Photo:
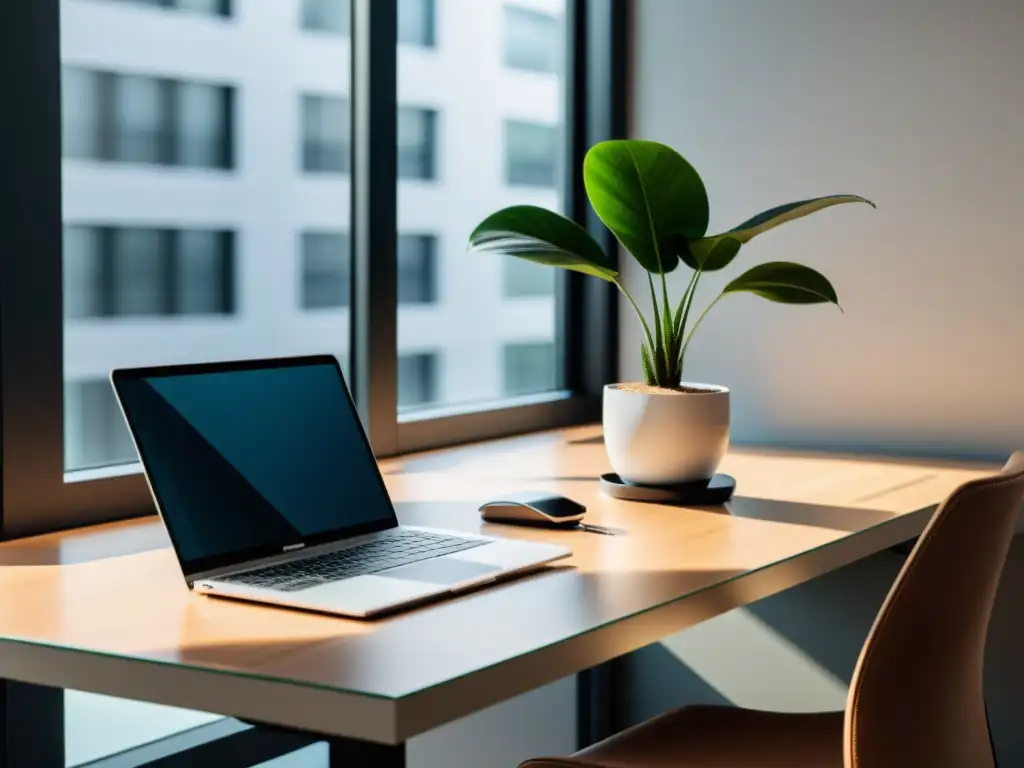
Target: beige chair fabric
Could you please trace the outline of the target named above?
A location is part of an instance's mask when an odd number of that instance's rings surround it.
[[[782,714],[723,707],[686,707],[631,728],[571,757],[533,759],[520,768],[995,768],[982,689],[984,650],[990,613],[1024,494],[1024,454],[1015,453],[1000,474],[963,484],[939,507],[901,571],[881,609],[858,660],[844,713]]]

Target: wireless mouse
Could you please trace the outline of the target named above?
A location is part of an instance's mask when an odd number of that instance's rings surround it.
[[[581,504],[565,497],[543,492],[515,492],[482,504],[480,510],[483,519],[490,522],[496,522],[564,528],[574,528],[579,526],[587,509]]]

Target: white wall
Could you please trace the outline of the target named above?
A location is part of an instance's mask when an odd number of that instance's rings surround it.
[[[1017,80],[1024,71],[1024,4],[1010,0],[769,0],[636,0],[634,135],[673,144],[700,169],[711,192],[713,229],[725,229],[775,204],[822,194],[855,192],[876,200],[879,210],[850,206],[832,209],[754,240],[722,278],[765,260],[794,260],[814,266],[832,278],[847,313],[821,306],[785,307],[746,296],[731,297],[716,307],[695,343],[685,378],[729,384],[733,391],[733,436],[740,441],[960,455],[1001,455],[1024,444],[1024,325],[1020,313],[1024,267],[1018,235],[1024,204],[1024,109]],[[850,674],[871,622],[903,560],[887,552],[739,611],[716,618],[632,656],[626,668],[628,718],[636,721],[678,704],[705,702],[794,710],[841,708]],[[1017,538],[1004,577],[989,638],[985,688],[1001,765],[1024,764],[1020,649],[1024,636],[1019,606],[1024,589],[1024,540]],[[622,307],[622,378],[636,380],[638,332],[628,306]],[[647,290],[643,276],[630,269],[628,279],[639,299]],[[672,280],[678,293],[685,274]]]
[[[795,260],[818,268],[833,280],[845,309],[776,306],[751,296],[732,296],[714,309],[696,340],[685,377],[728,384],[734,391],[734,437],[741,441],[821,444],[958,454],[999,454],[1024,444],[1024,326],[1020,311],[1024,265],[1019,235],[1024,193],[1024,106],[1017,81],[1024,70],[1024,4],[1008,0],[906,2],[823,0],[637,0],[634,136],[664,141],[680,150],[701,172],[710,190],[713,229],[725,229],[775,204],[822,194],[854,192],[874,199],[880,208],[838,207],[763,236],[746,247],[727,275],[766,260]],[[636,323],[626,306],[623,316],[622,376],[638,378]]]

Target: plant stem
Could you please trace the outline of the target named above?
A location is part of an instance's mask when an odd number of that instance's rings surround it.
[[[665,368],[668,359],[664,349],[661,320],[662,321],[656,296],[653,279],[650,272],[647,273],[654,316],[655,338],[656,346],[652,351],[652,355],[655,366],[655,372],[659,385],[664,385],[663,379],[667,377],[668,372]]]
[[[676,332],[680,340],[684,335],[688,318],[696,292],[697,287],[702,271],[698,269],[695,272],[690,284],[684,297],[685,304],[678,328]],[[680,371],[682,375],[683,355],[686,346],[684,342],[680,347],[677,353],[677,361]]]
[[[649,348],[653,348],[653,340],[650,329],[638,306],[624,286],[616,280],[614,282],[620,291],[627,299],[630,303],[643,328]]]
[[[702,273],[702,270],[696,270],[693,275],[683,296],[679,306],[676,312],[678,319],[674,327],[674,332],[676,336],[681,337],[686,325],[687,319],[699,279]]]
[[[704,319],[710,311],[726,294],[721,292],[705,309],[694,324],[684,343],[680,352],[680,357],[681,365],[685,355],[685,353],[695,333]]]

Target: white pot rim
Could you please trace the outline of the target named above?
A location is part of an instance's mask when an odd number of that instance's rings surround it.
[[[703,390],[698,392],[685,392],[671,391],[659,392],[655,391],[643,392],[638,392],[619,388],[625,385],[643,385],[643,382],[624,382],[612,383],[604,385],[604,390],[619,392],[626,395],[633,395],[645,397],[662,396],[669,397],[690,396],[697,397],[711,395],[729,394],[731,390],[727,386],[707,383],[682,381],[679,386]]]

